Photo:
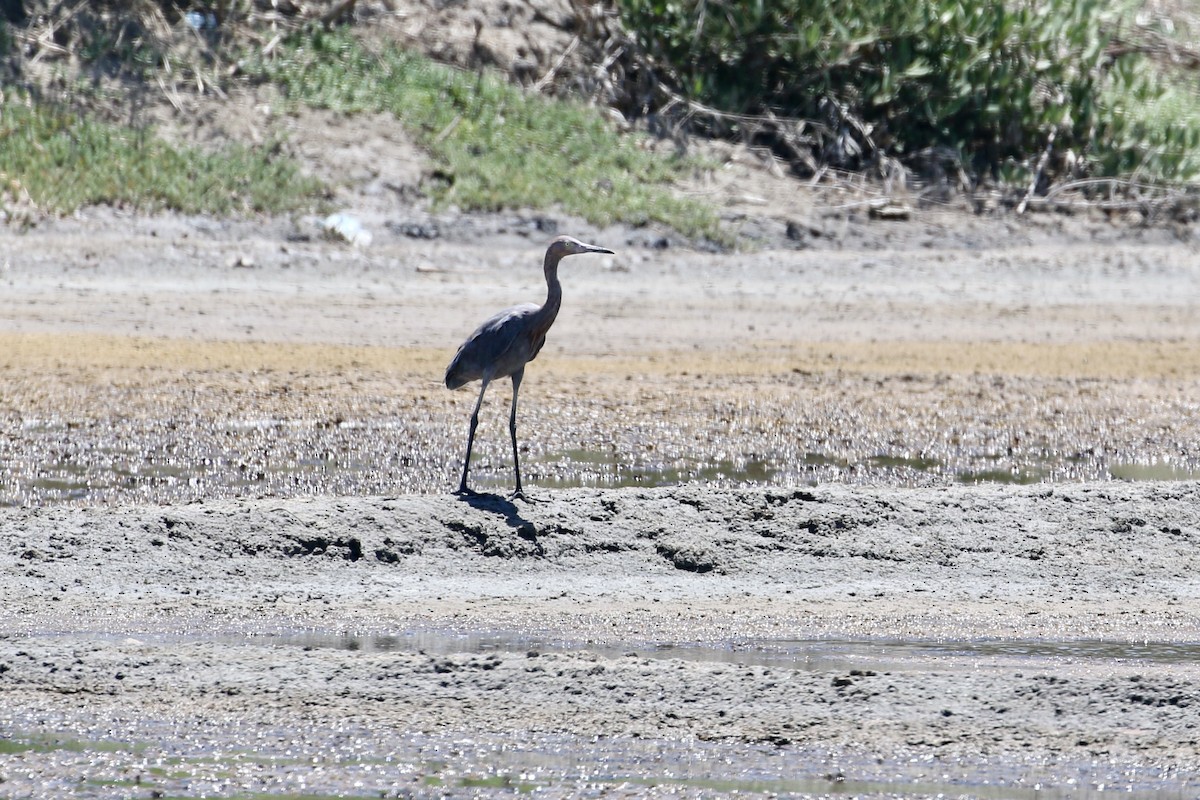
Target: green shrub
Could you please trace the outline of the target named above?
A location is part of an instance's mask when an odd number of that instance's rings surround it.
[[[1096,137],[1103,144],[1096,149],[1095,158],[1099,174],[1107,176],[1127,176],[1153,182],[1162,179],[1193,180],[1200,175],[1200,103],[1197,98],[1194,75],[1189,82],[1185,77],[1163,71],[1146,59],[1125,57],[1117,61],[1108,76],[1099,101],[1106,113]]]
[[[1111,80],[1106,45],[1123,7],[1098,0],[912,0],[900,4],[869,0],[617,0],[624,20],[658,68],[689,98],[724,111],[755,115],[767,113],[825,123],[824,135],[814,137],[817,160],[854,169],[880,154],[908,158],[931,147],[949,148],[978,174],[998,175],[1007,163],[1032,164],[1053,138],[1056,153],[1074,153],[1077,158],[1053,160],[1051,167],[1083,163],[1104,170],[1129,168],[1137,150],[1158,137],[1166,150],[1188,149],[1192,135],[1179,120],[1160,115],[1153,128],[1119,119],[1119,109],[1155,103],[1156,87],[1134,67],[1131,75]],[[1186,177],[1192,156],[1150,162],[1163,178]],[[855,133],[858,149],[841,147],[848,129]],[[1135,89],[1137,98],[1122,98],[1122,91]]]

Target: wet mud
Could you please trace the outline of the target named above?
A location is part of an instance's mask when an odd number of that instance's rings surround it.
[[[274,796],[727,796],[737,794],[1010,797],[1194,797],[1200,768],[1196,677],[1200,354],[1200,274],[1192,245],[1152,231],[992,226],[943,218],[902,228],[851,226],[813,249],[715,255],[646,247],[645,231],[595,230],[561,219],[560,227],[618,252],[563,266],[564,309],[524,381],[519,426],[528,502],[509,500],[508,387],[488,392],[472,472],[477,498],[452,498],[474,393],[445,391],[440,375],[461,338],[497,307],[541,297],[541,234],[520,220],[482,218],[421,241],[364,212],[375,241],[366,251],[323,240],[313,219],[230,223],[92,212],[4,238],[0,323],[0,794],[22,797]]]
[[[537,789],[555,796],[612,792],[706,796],[736,791],[812,794],[846,790],[864,796],[1051,796],[1122,791],[1141,797],[1183,797],[1197,789],[1200,747],[1196,723],[1197,559],[1200,513],[1196,484],[1141,484],[1044,487],[968,487],[922,490],[835,486],[804,490],[682,488],[558,491],[527,505],[494,496],[213,500],[185,505],[4,510],[2,671],[5,787],[20,796],[51,796],[68,786],[83,796],[242,795],[452,796]]]

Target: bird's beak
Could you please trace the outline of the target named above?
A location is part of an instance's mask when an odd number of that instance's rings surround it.
[[[589,244],[583,243],[586,252],[592,253],[615,254],[614,251],[601,247]]]

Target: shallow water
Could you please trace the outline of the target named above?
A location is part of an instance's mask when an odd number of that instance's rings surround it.
[[[797,485],[849,480],[909,485],[952,481],[966,484],[997,483],[1018,485],[1079,480],[1168,481],[1200,480],[1200,465],[1156,461],[1116,462],[1108,466],[1089,465],[1082,474],[1075,474],[1079,466],[1063,459],[990,467],[975,462],[955,467],[933,458],[879,455],[858,463],[814,452],[806,453],[799,464],[784,463],[772,458],[705,460],[701,458],[673,458],[669,463],[627,461],[610,451],[575,449],[521,461],[526,484],[547,489],[653,487],[698,483],[726,486]],[[373,455],[323,452],[249,464],[221,456],[208,456],[191,461],[180,457],[111,449],[92,451],[86,460],[55,460],[35,464],[30,478],[0,474],[0,506],[42,505],[48,503],[180,501],[193,496],[245,496],[340,492],[387,493],[380,480],[387,475]],[[471,484],[483,489],[508,489],[512,481],[511,465],[473,458]]]
[[[0,506],[109,500],[135,489],[158,487],[170,493],[189,486],[207,486],[217,496],[271,494],[288,485],[352,484],[369,482],[374,470],[371,464],[356,459],[306,458],[279,465],[264,466],[247,474],[220,469],[211,464],[184,465],[144,462],[135,466],[85,466],[57,461],[37,466],[38,476],[23,482],[17,491],[8,491],[0,481]],[[523,464],[523,475],[535,474],[525,482],[547,489],[649,487],[674,486],[694,481],[727,485],[767,485],[773,483],[778,470],[759,460],[746,463],[727,461],[714,463],[678,461],[670,467],[638,466],[626,467],[616,462],[580,461],[564,458]],[[511,489],[512,472],[483,465],[472,471],[471,484],[481,489]]]
[[[523,467],[540,473],[538,485],[547,488],[570,488],[591,487],[608,488],[672,486],[691,482],[718,483],[729,485],[760,485],[773,483],[782,470],[763,459],[705,461],[698,458],[682,458],[673,460],[669,465],[650,463],[628,463],[612,451],[575,449],[534,459],[527,465],[523,460]],[[501,472],[483,476],[478,479],[479,484],[491,488],[502,488],[507,486],[511,476]]]
[[[894,758],[862,761],[822,748],[613,737],[584,740],[566,734],[503,738],[458,733],[453,736],[413,732],[400,740],[381,741],[378,733],[341,725],[330,742],[318,745],[322,737],[299,739],[284,731],[261,737],[252,753],[233,745],[241,731],[211,729],[180,742],[171,725],[147,721],[123,739],[15,730],[0,751],[0,758],[16,758],[11,789],[59,789],[64,795],[101,798],[140,796],[248,796],[235,787],[255,785],[254,797],[270,798],[519,796],[543,791],[553,796],[667,796],[693,798],[794,795],[807,797],[970,798],[988,800],[1100,800],[1118,795],[1129,800],[1182,800],[1194,797],[1193,791],[1152,769],[1118,772],[1102,764],[1046,767],[1031,764],[1010,766],[999,774],[993,765],[948,765],[935,760]],[[81,780],[23,781],[20,767],[36,776],[44,763],[66,773],[81,771]]]
[[[507,796],[541,791],[554,796],[673,796],[689,798],[780,795],[921,798],[942,796],[991,800],[1101,800],[1114,795],[1139,800],[1179,800],[1195,797],[1195,780],[1166,766],[1128,765],[1097,759],[1075,761],[1044,753],[1005,759],[945,757],[918,749],[871,757],[814,744],[633,736],[580,736],[562,733],[507,735],[359,729],[353,721],[314,719],[302,735],[292,728],[256,731],[250,745],[243,722],[213,723],[181,735],[178,722],[134,715],[115,726],[109,719],[68,721],[18,716],[3,720],[0,760],[14,792],[50,779],[89,798],[127,797],[131,787],[168,796],[244,796],[233,787],[255,785],[263,798],[388,796],[439,797]],[[19,639],[61,638],[90,652],[109,644],[134,646],[142,659],[157,645],[200,643],[246,648],[327,648],[351,653],[512,654],[588,652],[607,659],[673,659],[849,675],[996,670],[1053,674],[1065,665],[1114,664],[1194,664],[1200,660],[1200,642],[1126,642],[1085,639],[746,639],[712,642],[604,644],[522,632],[421,629],[390,632],[350,632],[309,629],[245,634],[148,635],[49,633]]]
[[[728,643],[684,643],[601,646],[501,632],[459,634],[440,631],[420,631],[394,635],[371,635],[310,632],[270,637],[268,641],[281,646],[332,647],[349,650],[423,652],[437,654],[500,652],[506,653],[588,651],[612,658],[633,656],[821,671],[834,671],[868,667],[876,669],[939,670],[955,667],[982,668],[1023,663],[1100,660],[1170,664],[1200,663],[1200,643],[1152,642],[1128,642],[1091,640],[999,639],[950,641],[877,639],[776,639],[744,640]],[[263,641],[258,637],[250,637],[242,642]]]
[[[1154,460],[1146,462],[1120,462],[1110,465],[1110,474],[1115,479],[1133,481],[1189,481],[1200,480],[1200,467],[1190,464],[1180,464]]]
[[[174,643],[211,642],[237,646],[328,648],[354,652],[388,652],[442,655],[495,653],[508,654],[590,652],[605,658],[679,659],[689,661],[824,672],[863,669],[914,671],[1003,668],[1071,663],[1106,662],[1189,665],[1200,663],[1200,642],[1116,641],[1093,639],[980,639],[961,640],[905,639],[742,639],[727,642],[627,643],[616,645],[505,631],[459,633],[445,630],[417,630],[394,633],[374,633],[302,630],[273,633],[172,635],[158,634],[135,637],[141,641]],[[101,639],[127,639],[123,636],[100,636]],[[43,634],[74,637],[79,634]]]
[[[654,487],[684,483],[789,486],[838,483],[923,487],[957,484],[1200,479],[1195,386],[1187,381],[1147,389],[1140,383],[1025,378],[998,392],[992,376],[862,376],[849,373],[768,372],[758,376],[716,375],[699,383],[694,375],[631,374],[568,380],[547,397],[555,379],[546,375],[521,410],[519,424],[523,479],[531,487]],[[245,496],[442,494],[457,486],[471,401],[469,395],[429,391],[389,373],[200,372],[118,371],[110,380],[83,370],[33,376],[5,388],[11,409],[0,442],[0,505],[163,503]],[[471,469],[472,486],[507,490],[513,478],[505,396],[501,392],[484,404]]]

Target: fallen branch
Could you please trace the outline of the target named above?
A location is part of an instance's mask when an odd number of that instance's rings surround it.
[[[1021,216],[1025,211],[1039,184],[1052,151],[1056,135],[1057,130],[1051,130],[1048,136],[1047,143],[1039,159],[1038,164],[1035,170],[1028,189],[1023,198],[1016,208],[1016,213]]]
[[[572,40],[553,66],[547,71],[545,75],[536,82],[532,88],[536,92],[541,92],[543,88],[551,82],[568,57],[573,53],[580,43],[580,38],[576,35]]]

